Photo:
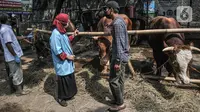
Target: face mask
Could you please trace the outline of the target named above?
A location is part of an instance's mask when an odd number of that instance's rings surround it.
[[[106,18],[111,19],[111,11],[108,7],[105,12],[105,14]]]
[[[68,23],[63,27],[66,28],[69,26],[69,23]]]
[[[61,23],[65,29],[66,28],[69,26],[69,22],[65,23]]]

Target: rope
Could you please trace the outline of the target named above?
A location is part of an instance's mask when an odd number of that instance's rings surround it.
[[[170,59],[169,59],[159,67],[156,69],[156,71],[160,69],[168,62],[169,62]],[[153,70],[149,72],[142,73],[143,75],[149,74],[154,72],[154,70]],[[140,73],[140,74],[141,74],[141,73]]]
[[[189,68],[197,72],[198,73],[200,73],[200,71],[190,65],[189,67],[191,67]]]
[[[189,66],[191,70],[196,71],[198,73],[200,73],[200,71],[190,65],[191,66]],[[169,62],[169,58],[166,62],[156,69],[156,71],[160,69],[168,62]],[[149,72],[142,73],[143,75],[149,74],[154,72],[154,70],[153,70]],[[140,74],[141,74],[141,73],[140,73]]]

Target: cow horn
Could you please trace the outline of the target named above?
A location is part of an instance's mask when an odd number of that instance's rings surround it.
[[[196,47],[190,46],[191,50],[195,50],[200,52],[200,49]]]
[[[175,48],[173,47],[167,47],[162,50],[163,52],[170,51],[171,51]]]

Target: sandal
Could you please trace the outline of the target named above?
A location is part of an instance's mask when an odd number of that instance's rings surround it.
[[[57,101],[61,106],[66,107],[68,105],[66,100],[57,99],[59,100]]]
[[[119,106],[110,107],[112,108],[107,109],[108,112],[117,112],[126,108],[126,105],[123,104]]]
[[[26,95],[30,93],[30,91],[26,91],[24,90],[22,91],[16,91],[15,94],[17,96],[21,96]]]
[[[116,105],[116,101],[114,100],[109,100],[106,102],[112,105]]]

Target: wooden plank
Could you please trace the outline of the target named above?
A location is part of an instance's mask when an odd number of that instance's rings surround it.
[[[147,75],[143,75],[144,78],[152,79],[161,80],[171,81],[175,81],[177,80],[173,77],[165,77],[157,76]],[[200,79],[190,79],[190,82],[193,83],[200,84]]]

